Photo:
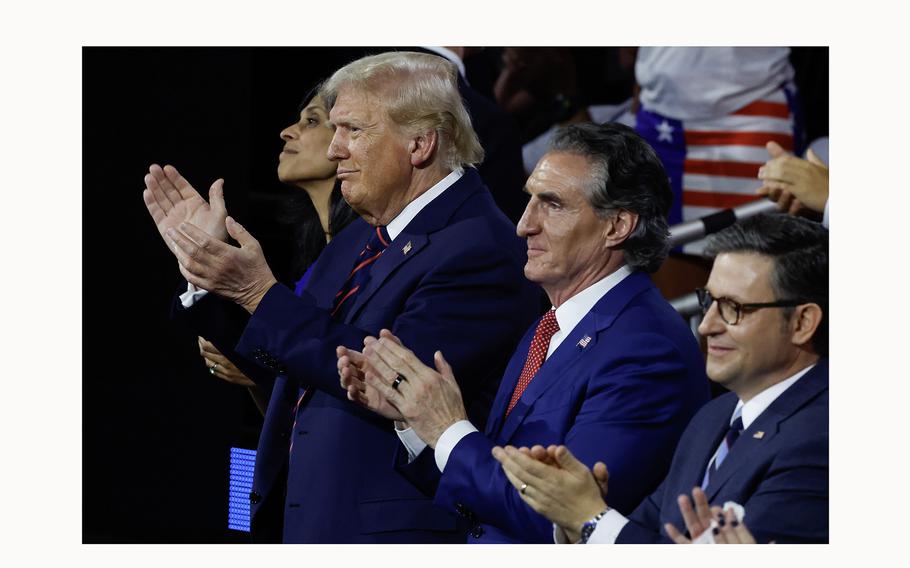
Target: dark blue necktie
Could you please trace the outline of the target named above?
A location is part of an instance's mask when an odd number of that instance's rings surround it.
[[[728,430],[715,455],[708,467],[702,482],[702,490],[707,487],[711,478],[715,474],[730,451],[733,445],[743,431],[743,422],[741,416],[737,416],[730,425]]]

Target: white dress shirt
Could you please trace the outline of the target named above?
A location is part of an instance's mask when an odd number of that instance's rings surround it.
[[[555,316],[560,329],[551,338],[546,356],[547,360],[582,319],[607,292],[633,272],[626,264],[611,274],[591,285],[567,300],[555,310]],[[439,471],[443,472],[449,456],[456,445],[463,437],[479,430],[466,419],[452,425],[440,436],[435,449],[435,459]],[[406,430],[396,430],[412,461],[427,446],[410,428]]]
[[[386,227],[390,240],[394,240],[420,211],[449,187],[462,177],[464,172],[463,168],[457,168],[407,205]],[[184,308],[189,308],[209,292],[197,287],[189,282],[187,291],[179,296]]]
[[[737,415],[741,415],[744,429],[745,430],[785,391],[816,365],[812,364],[786,379],[769,387],[755,396],[747,402],[739,400],[730,418],[730,424]],[[610,509],[598,522],[588,541],[592,544],[614,544],[622,529],[629,520],[614,509]],[[567,543],[564,532],[558,527],[554,525],[554,540],[558,543]]]

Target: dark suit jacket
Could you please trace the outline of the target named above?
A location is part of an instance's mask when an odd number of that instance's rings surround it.
[[[631,511],[663,478],[679,436],[692,416],[708,398],[708,385],[702,357],[692,332],[659,293],[645,273],[635,272],[628,276],[596,303],[539,370],[506,420],[502,419],[526,358],[536,325],[528,331],[508,365],[484,432],[470,433],[455,446],[440,478],[432,451],[425,451],[410,465],[400,454],[399,467],[428,491],[435,489],[436,503],[473,521],[470,542],[552,542],[552,524],[523,503],[490,452],[494,445],[522,446],[564,444],[588,466],[603,460],[610,470],[611,501],[619,510]]]
[[[758,542],[765,543],[772,539],[779,543],[819,543],[828,541],[828,359],[822,359],[816,366],[778,397],[740,436],[706,488],[710,504],[721,506],[728,501],[739,503],[746,509],[744,521]],[[736,394],[728,393],[707,404],[695,417],[684,433],[667,476],[659,488],[636,509],[616,540],[622,543],[646,543],[671,542],[663,531],[663,524],[669,522],[682,530],[684,526],[676,498],[682,494],[691,495],[692,488],[700,485],[709,461],[720,443],[738,400]]]
[[[361,543],[402,542],[464,542],[454,516],[435,505],[393,468],[398,441],[391,423],[347,400],[338,380],[335,347],[341,344],[361,351],[363,337],[388,327],[429,366],[436,349],[441,349],[458,374],[473,419],[484,420],[503,369],[522,332],[538,312],[539,290],[524,279],[525,249],[507,218],[499,211],[475,170],[467,169],[464,176],[423,209],[393,241],[371,270],[370,280],[357,295],[344,323],[336,322],[328,314],[334,299],[373,229],[359,218],[332,240],[313,267],[312,276],[300,298],[280,284],[270,289],[250,319],[232,355],[255,361],[277,374],[259,445],[252,496],[252,528],[255,539],[272,540],[282,517],[284,542]],[[292,434],[294,407],[301,387],[309,389]],[[293,448],[288,465],[289,434],[293,435]],[[188,312],[207,309],[194,306]]]

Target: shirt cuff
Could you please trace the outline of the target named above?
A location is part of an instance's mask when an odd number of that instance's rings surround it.
[[[438,440],[435,449],[435,458],[438,469],[443,473],[447,463],[450,453],[461,439],[471,433],[479,431],[468,420],[462,420],[452,425],[444,431]]]
[[[201,289],[190,283],[189,282],[187,291],[179,296],[179,298],[184,308],[190,308],[198,301],[202,299],[208,292],[208,291]]]
[[[823,215],[823,221],[822,223],[825,228],[829,228],[829,206],[830,200],[828,200],[825,204]]]
[[[618,536],[629,520],[620,513],[614,509],[610,509],[598,522],[594,530],[588,540],[588,544],[614,544]]]
[[[399,430],[396,426],[395,431],[404,447],[407,449],[409,458],[408,463],[414,461],[417,457],[427,446],[425,442],[419,438],[412,428],[408,428],[404,430]]]

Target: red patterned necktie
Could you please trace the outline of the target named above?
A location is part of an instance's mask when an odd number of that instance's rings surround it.
[[[390,239],[385,227],[376,227],[358,258],[356,264],[334,299],[331,316],[337,320],[342,321],[353,302],[351,298],[356,295],[359,289],[366,284],[370,270],[375,262],[389,245]],[[292,453],[294,434],[296,430],[297,421],[300,406],[311,389],[307,388],[300,388],[298,399],[293,411],[294,419],[291,434],[290,450]]]
[[[555,316],[555,310],[551,309],[540,319],[530,346],[526,361],[514,390],[505,414],[507,416],[517,403],[522,394],[545,360],[552,336],[560,329]]]
[[[385,227],[376,227],[365,247],[358,258],[357,263],[354,267],[333,301],[332,317],[342,321],[353,302],[349,300],[366,284],[373,264],[382,254],[389,244],[390,240]]]

